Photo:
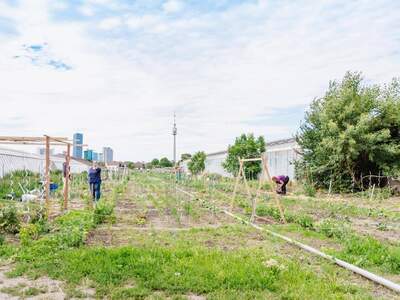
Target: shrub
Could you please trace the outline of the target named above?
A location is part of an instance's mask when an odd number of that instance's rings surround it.
[[[298,215],[300,216],[295,216],[295,220],[294,220],[296,224],[298,224],[302,227],[308,229],[313,229],[314,227],[314,221],[310,216],[306,215]]]
[[[105,201],[100,201],[96,206],[94,211],[93,218],[93,223],[96,225],[101,224],[107,222],[113,222],[114,220],[113,212],[115,207],[111,204]]]
[[[242,134],[241,136],[236,138],[234,145],[228,146],[228,155],[224,163],[223,162],[223,167],[230,173],[235,176],[238,174],[239,168],[239,163],[238,158],[256,158],[261,156],[265,151],[265,142],[263,137],[261,136],[256,139],[253,134]],[[258,160],[257,162],[252,162],[246,163],[245,172],[246,178],[252,179],[256,179],[258,175],[262,170],[261,164]]]
[[[7,205],[0,208],[0,228],[3,232],[12,233],[14,234],[19,232],[20,226],[20,220],[15,205]]]
[[[350,229],[342,223],[340,223],[337,221],[330,219],[324,219],[318,226],[318,231],[325,235],[327,237],[332,238],[336,238],[341,239],[349,235],[350,233]]]
[[[195,153],[188,164],[188,167],[191,173],[195,175],[199,174],[204,171],[205,167],[206,154],[202,151],[198,151],[200,152]]]
[[[362,174],[385,175],[394,176],[400,172],[400,149],[399,145],[400,133],[400,82],[394,79],[390,84],[382,87],[365,85],[361,73],[354,73],[348,72],[340,82],[331,82],[328,90],[324,96],[313,101],[297,136],[297,141],[302,150],[302,162],[296,166],[296,171],[299,176],[313,181],[319,187],[328,188],[332,182],[332,189],[338,191],[346,189],[360,188],[366,182],[361,182]]]
[[[22,245],[26,245],[30,244],[32,240],[37,240],[39,236],[39,226],[35,224],[24,224],[20,229],[19,235]]]
[[[316,193],[316,189],[314,185],[310,183],[306,182],[303,184],[303,188],[304,194],[310,197],[315,197]]]

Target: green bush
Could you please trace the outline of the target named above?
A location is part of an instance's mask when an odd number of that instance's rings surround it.
[[[38,239],[40,230],[39,231],[39,226],[35,224],[24,224],[20,229],[19,235],[22,245],[26,245],[30,244],[33,240],[37,240]]]
[[[239,163],[238,158],[260,158],[265,151],[265,142],[264,138],[260,135],[257,139],[253,134],[243,134],[235,139],[235,144],[228,146],[228,155],[226,159],[223,164],[224,169],[231,174],[235,176],[239,173]],[[261,162],[256,161],[246,163],[245,170],[244,168],[246,178],[253,179],[257,179],[258,175],[262,170]]]
[[[308,229],[313,229],[314,227],[314,221],[310,216],[306,215],[299,215],[295,217],[295,223],[300,225],[302,227]]]
[[[17,210],[15,206],[16,205],[6,205],[0,208],[0,227],[1,231],[14,234],[19,232],[20,226],[20,221]]]
[[[336,238],[341,239],[349,235],[350,233],[350,229],[341,222],[331,219],[325,219],[320,223],[319,223],[317,228],[319,232],[320,232],[329,238]]]
[[[114,210],[114,205],[105,201],[100,201],[96,206],[94,211],[93,218],[93,223],[96,225],[108,222],[109,222],[113,223],[115,218],[113,214]]]
[[[281,217],[279,209],[275,207],[272,207],[264,205],[259,205],[256,209],[256,214],[259,216],[269,216],[278,221],[282,218]]]
[[[305,195],[311,197],[315,197],[316,193],[316,189],[314,185],[310,183],[306,182],[304,183],[303,184],[303,190]]]
[[[312,181],[319,187],[327,188],[331,187],[334,191],[348,191],[360,189],[366,182],[361,180],[363,174],[382,175],[394,176],[400,173],[400,149],[399,145],[400,133],[400,81],[394,78],[391,83],[381,86],[375,85],[367,85],[361,73],[353,72],[347,72],[341,82],[335,81],[331,82],[327,91],[321,98],[314,100],[306,113],[304,121],[297,136],[297,141],[302,151],[302,160],[296,166],[297,176]]]
[[[191,173],[195,175],[199,174],[204,171],[205,167],[205,162],[206,156],[205,152],[201,151],[195,153],[192,157],[188,164],[188,167]]]

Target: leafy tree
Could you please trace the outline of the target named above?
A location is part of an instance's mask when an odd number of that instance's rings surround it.
[[[133,162],[129,161],[127,164],[127,167],[130,169],[134,169],[135,166]]]
[[[160,162],[159,159],[156,158],[151,161],[151,165],[154,167],[156,167],[160,166]]]
[[[204,171],[205,167],[205,162],[206,156],[205,152],[201,151],[198,151],[200,152],[195,153],[188,164],[188,167],[191,173],[195,175],[196,175]]]
[[[379,175],[394,175],[400,173],[400,85],[398,80],[394,80],[388,85],[382,87],[363,85],[363,78],[361,74],[348,72],[341,82],[331,82],[325,95],[321,98],[313,101],[297,136],[297,142],[301,146],[303,158],[296,166],[296,172],[298,177],[307,179],[318,186],[327,188],[332,180],[332,186],[334,190],[348,190],[352,187],[360,187],[366,182],[361,182],[361,176],[370,174]]]
[[[191,158],[192,156],[192,155],[188,153],[185,153],[181,155],[181,160],[183,161]]]
[[[173,163],[165,157],[164,157],[160,159],[159,166],[162,167],[172,167],[173,165]]]
[[[256,139],[253,134],[242,134],[241,136],[236,138],[234,145],[228,147],[228,155],[223,165],[226,170],[233,175],[236,176],[239,170],[239,163],[238,158],[254,158],[261,157],[262,153],[265,152],[265,139],[261,136]],[[245,172],[246,178],[253,179],[257,178],[257,175],[262,171],[262,167],[260,162],[247,162],[245,166]]]

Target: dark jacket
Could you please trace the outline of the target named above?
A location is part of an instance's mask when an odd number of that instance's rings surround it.
[[[91,184],[94,183],[101,183],[101,169],[99,168],[90,168],[88,174],[89,183]]]

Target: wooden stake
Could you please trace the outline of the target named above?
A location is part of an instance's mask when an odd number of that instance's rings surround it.
[[[49,136],[45,136],[46,145],[45,160],[45,203],[48,217],[50,214],[50,138]]]
[[[69,190],[70,172],[70,157],[71,145],[69,144],[67,144],[66,163],[66,170],[64,194],[64,198],[63,209],[66,211],[68,208],[68,202]]]
[[[233,209],[234,201],[236,197],[236,196],[238,185],[240,181],[241,176],[243,167],[243,163],[240,157],[238,158],[239,164],[239,171],[236,178],[234,189],[232,197],[231,206],[231,210]]]

